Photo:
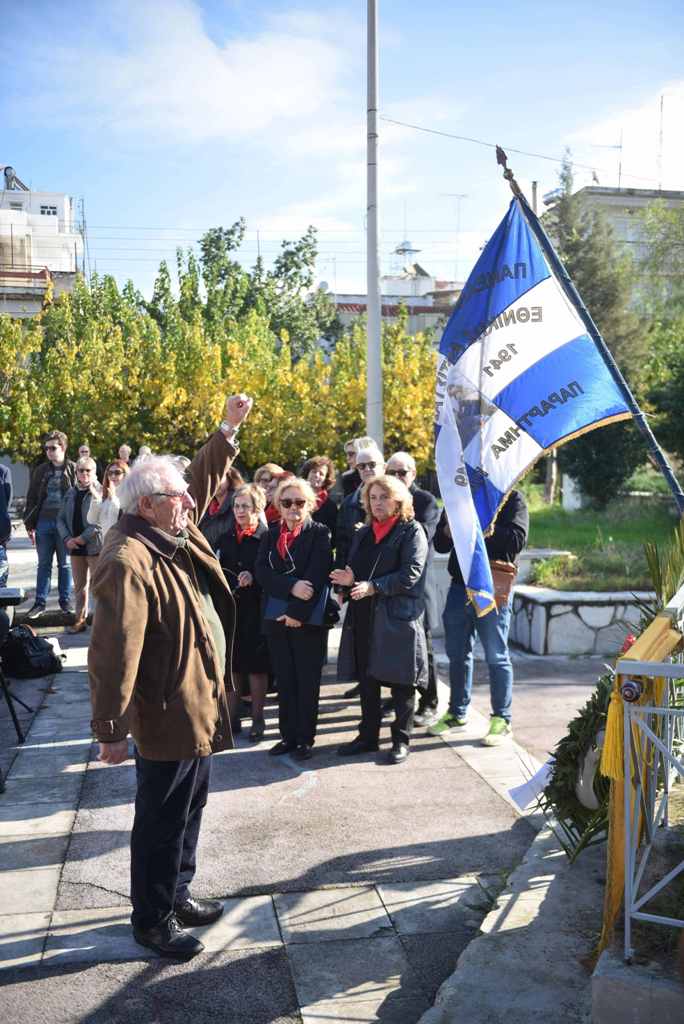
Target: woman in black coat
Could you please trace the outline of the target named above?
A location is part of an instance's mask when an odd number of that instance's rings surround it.
[[[240,692],[244,693],[247,684],[251,698],[252,727],[248,737],[253,741],[261,740],[265,731],[264,710],[270,667],[267,645],[262,626],[262,591],[255,577],[255,564],[262,537],[268,532],[262,519],[265,503],[264,491],[257,485],[249,484],[238,488],[233,494],[232,512],[233,518],[228,528],[218,541],[217,555],[236,603],[236,628],[233,648],[232,667]]]
[[[281,521],[270,526],[260,545],[255,570],[256,577],[265,594],[265,625],[271,659],[278,681],[280,741],[269,752],[275,756],[293,751],[300,760],[311,758],[316,730],[321,676],[325,646],[324,610],[328,591],[328,576],[331,566],[331,547],[328,529],[311,518],[316,502],[315,493],[305,480],[292,477],[281,482],[272,501],[281,514]]]
[[[336,537],[336,526],[338,510],[336,503],[329,495],[336,478],[336,472],[331,459],[326,456],[314,456],[306,461],[302,467],[301,475],[311,486],[316,496],[316,507],[312,514],[313,520],[326,526],[329,530],[331,538],[331,545],[334,550]]]
[[[338,664],[338,678],[359,680],[362,715],[358,737],[338,748],[341,755],[354,755],[377,749],[381,722],[381,686],[390,686],[396,714],[391,727],[393,744],[389,759],[394,765],[408,758],[416,689],[424,689],[427,682],[427,649],[423,623],[426,565],[428,546],[424,531],[414,518],[412,498],[406,486],[393,476],[374,477],[363,486],[362,499],[367,512],[367,525],[357,530],[350,548],[347,567],[331,572],[332,582],[344,588],[351,602],[344,624]]]

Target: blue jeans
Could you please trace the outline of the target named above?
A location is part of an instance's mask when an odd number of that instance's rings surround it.
[[[6,548],[4,544],[0,544],[0,587],[6,587],[9,575],[9,564],[8,562]]]
[[[38,557],[38,563],[35,602],[45,606],[50,589],[53,557],[56,553],[58,568],[58,579],[59,599],[60,603],[66,603],[70,600],[72,589],[72,577],[67,550],[64,542],[58,532],[56,520],[40,519],[37,524],[35,532],[35,540]]]
[[[473,651],[476,630],[483,647],[489,671],[492,715],[501,717],[510,723],[512,702],[513,672],[508,647],[508,638],[511,616],[511,603],[497,611],[492,611],[485,616],[478,618],[471,603],[466,603],[465,585],[452,582],[449,590],[443,615],[446,653],[449,659],[450,687],[449,713],[459,717],[465,717],[470,703],[473,677]]]

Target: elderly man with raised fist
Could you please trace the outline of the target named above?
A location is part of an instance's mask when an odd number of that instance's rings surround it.
[[[233,746],[230,723],[233,694],[230,659],[235,619],[234,602],[219,564],[197,525],[238,451],[235,435],[251,409],[252,400],[242,393],[226,400],[223,422],[194,458],[184,478],[175,459],[154,455],[135,465],[116,492],[124,515],[108,533],[92,582],[97,604],[88,659],[93,715],[92,730],[100,745],[100,760],[110,765],[120,765],[128,756],[128,734],[134,740],[137,780],[135,815],[131,837],[131,918],[135,940],[169,958],[188,959],[205,948],[186,928],[213,923],[224,910],[220,901],[194,898],[189,888],[195,873],[196,851],[203,809],[208,795],[212,753]]]

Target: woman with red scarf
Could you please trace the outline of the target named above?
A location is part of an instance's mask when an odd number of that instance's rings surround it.
[[[393,745],[389,755],[390,764],[399,764],[408,758],[416,689],[425,689],[427,682],[427,650],[423,623],[426,564],[428,548],[424,530],[415,520],[412,497],[407,487],[394,476],[382,475],[373,477],[363,485],[362,501],[367,514],[366,525],[359,528],[353,537],[346,567],[334,570],[330,576],[333,583],[343,588],[350,605],[343,627],[338,663],[338,678],[342,680],[359,679],[362,716],[357,737],[339,748],[339,755],[351,756],[377,750],[381,723],[381,686],[390,687],[396,715],[391,727]]]
[[[314,456],[306,461],[302,467],[301,477],[307,480],[316,495],[316,507],[312,515],[313,520],[323,524],[330,530],[331,544],[334,550],[335,544],[335,535],[338,509],[336,503],[328,496],[335,482],[336,473],[332,460],[326,456]]]
[[[303,479],[291,477],[280,482],[272,502],[281,515],[281,521],[270,525],[260,545],[255,568],[255,575],[264,592],[265,600],[264,616],[271,660],[277,674],[279,705],[279,726],[281,739],[269,752],[275,756],[292,752],[301,761],[311,757],[316,732],[321,675],[325,648],[325,631],[323,615],[328,589],[328,576],[331,566],[331,548],[328,529],[313,520],[311,514],[316,506],[316,497],[310,485]]]
[[[240,693],[246,693],[248,685],[251,698],[252,726],[249,736],[250,740],[257,741],[263,737],[265,729],[264,708],[270,667],[266,640],[263,634],[261,609],[262,590],[255,578],[254,568],[261,539],[268,529],[261,521],[266,499],[263,490],[255,484],[248,484],[237,488],[234,493],[232,506],[233,520],[220,539],[217,554],[227,582],[235,598],[236,612],[236,625],[232,661],[233,674]]]
[[[280,513],[273,503],[273,498],[276,490],[282,479],[293,477],[294,474],[273,463],[266,463],[254,472],[253,482],[263,488],[266,498],[265,516],[267,524],[280,523]]]

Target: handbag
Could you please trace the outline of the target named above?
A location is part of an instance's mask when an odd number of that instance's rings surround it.
[[[494,590],[494,599],[498,610],[507,605],[509,601],[511,593],[518,571],[517,567],[514,563],[501,560],[490,560],[490,567],[492,575]]]
[[[328,600],[334,603],[330,597],[331,590],[327,583],[322,589],[308,619],[303,624],[329,628],[334,625],[339,618],[339,610],[337,614],[337,618],[329,622]],[[285,599],[269,596],[266,602],[264,619],[274,621],[286,614],[290,599]]]

